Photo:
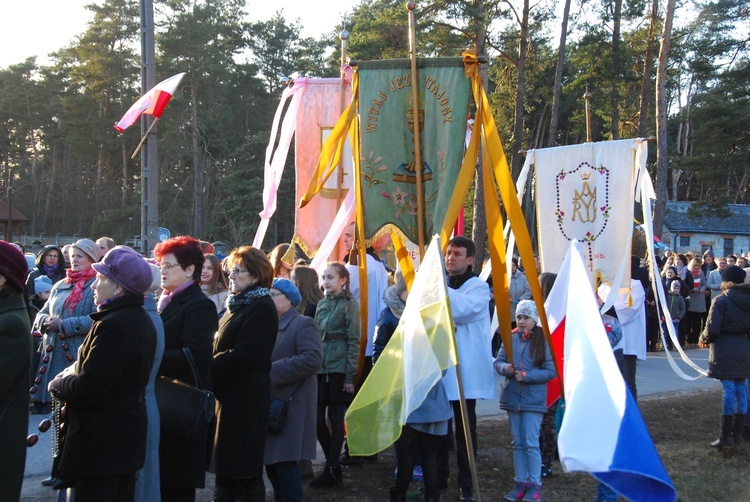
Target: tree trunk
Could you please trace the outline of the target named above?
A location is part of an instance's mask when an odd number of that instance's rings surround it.
[[[192,146],[194,175],[193,198],[193,210],[192,235],[199,239],[202,235],[203,229],[203,174],[201,162],[201,157],[199,149],[199,133],[197,113],[197,86],[194,82],[191,88],[191,112],[192,134]]]
[[[476,247],[476,252],[474,260],[474,271],[480,273],[486,255],[485,250],[487,246],[487,228],[484,199],[484,192],[482,179],[483,173],[481,157],[482,153],[480,149],[475,172],[475,186],[473,206],[472,239]],[[477,56],[485,56],[486,32],[486,26],[480,21],[475,24],[475,31],[476,35],[475,44],[477,51]],[[484,90],[488,93],[488,69],[486,64],[480,64],[480,73]],[[475,0],[476,11],[479,13],[483,12],[484,0]]]
[[[653,56],[654,34],[656,26],[658,22],[658,0],[652,0],[652,8],[649,23],[649,27],[643,73],[641,90],[640,105],[638,129],[637,133],[638,137],[645,138],[648,134],[648,113],[651,93],[650,86],[653,63]]]
[[[610,101],[612,110],[611,123],[610,127],[612,140],[619,140],[620,105],[619,88],[621,80],[621,65],[620,42],[622,7],[622,0],[616,0],[614,6],[612,45],[612,57],[613,71],[612,88],[610,94]]]
[[[521,170],[522,158],[519,152],[523,147],[524,119],[525,81],[525,63],[528,50],[529,38],[528,24],[529,16],[529,0],[524,0],[522,17],[521,22],[517,68],[517,89],[512,149],[511,175],[513,180],[517,180]]]
[[[668,152],[667,137],[667,107],[666,96],[667,64],[671,40],[671,36],[676,0],[668,0],[667,3],[658,59],[656,82],[657,142],[657,151],[656,200],[653,223],[655,235],[661,238],[662,234],[667,195]]]
[[[551,114],[550,129],[547,144],[548,147],[554,147],[557,143],[557,136],[562,88],[562,79],[564,70],[566,41],[571,0],[565,0],[565,4],[562,19],[560,39],[558,50],[558,57],[555,76],[553,102]]]

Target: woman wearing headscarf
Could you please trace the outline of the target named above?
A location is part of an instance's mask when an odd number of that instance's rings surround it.
[[[199,282],[204,259],[198,240],[188,236],[180,236],[158,243],[154,249],[154,256],[160,264],[162,294],[158,301],[157,308],[164,326],[165,338],[165,348],[158,375],[177,379],[203,389],[211,390],[211,378],[212,344],[218,325],[215,304],[202,293]],[[205,427],[193,438],[184,438],[166,430],[162,424],[160,444],[160,476],[162,501],[189,502],[195,499],[195,488],[204,488],[209,428]],[[188,357],[194,361],[200,382],[195,382]]]
[[[0,500],[19,501],[23,482],[27,447],[26,436],[28,429],[28,378],[32,347],[29,322],[23,297],[24,281],[27,269],[27,263],[22,253],[13,245],[4,241],[0,241],[0,401],[3,411],[0,415],[0,443],[2,450],[0,457]]]
[[[275,278],[271,292],[279,319],[279,328],[272,355],[271,380],[271,395],[289,401],[286,417],[279,434],[266,436],[264,460],[267,475],[273,486],[275,502],[303,501],[302,480],[298,460],[313,460],[316,456],[317,371],[322,366],[322,346],[316,324],[312,318],[300,314],[295,308],[301,301],[301,294],[290,280]]]
[[[278,329],[278,317],[270,293],[273,277],[273,267],[263,252],[249,245],[233,250],[227,263],[230,271],[230,294],[227,301],[227,312],[222,316],[213,352],[212,378],[216,400],[216,429],[210,470],[216,474],[214,496],[214,502],[264,501],[263,460],[269,406],[271,357]]]
[[[91,326],[90,314],[95,311],[94,296],[91,286],[95,280],[96,272],[91,266],[102,258],[101,249],[90,239],[81,239],[71,246],[71,268],[66,269],[66,278],[53,286],[48,301],[35,318],[33,329],[43,334],[40,349],[41,356],[33,386],[30,390],[34,413],[48,413],[50,409],[51,397],[47,390],[48,381],[76,361],[78,350]],[[52,480],[48,479],[47,484]]]
[[[26,295],[30,298],[36,294],[35,287],[35,281],[38,277],[45,276],[49,278],[53,285],[66,277],[65,264],[62,252],[59,247],[52,245],[47,245],[39,251],[36,257],[35,264],[35,268],[29,271],[26,281]]]

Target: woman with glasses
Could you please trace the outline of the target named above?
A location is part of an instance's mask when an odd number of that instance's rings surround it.
[[[230,271],[227,310],[220,320],[219,331],[214,343],[212,377],[216,400],[216,430],[210,471],[216,474],[214,496],[214,502],[233,501],[264,501],[263,463],[271,385],[270,381],[271,357],[278,330],[278,317],[270,289],[273,281],[273,267],[263,252],[249,245],[234,250],[230,255],[227,264]]]
[[[218,325],[215,304],[201,291],[200,280],[204,257],[198,240],[187,236],[179,236],[156,244],[153,254],[159,263],[163,293],[158,301],[157,309],[164,325],[165,347],[158,375],[171,377],[210,391],[211,382],[212,344]],[[161,501],[165,502],[172,501],[195,501],[195,488],[204,488],[208,438],[208,425],[194,437],[186,438],[169,431],[168,424],[162,423],[160,450]],[[189,358],[193,361],[198,373],[198,382],[194,379]]]

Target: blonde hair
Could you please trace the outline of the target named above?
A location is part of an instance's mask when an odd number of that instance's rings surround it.
[[[213,274],[209,281],[205,283],[206,291],[210,294],[216,294],[220,292],[227,291],[228,287],[220,261],[216,255],[209,253],[204,255],[205,261],[211,263],[213,270]]]

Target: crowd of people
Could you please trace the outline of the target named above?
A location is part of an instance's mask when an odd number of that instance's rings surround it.
[[[268,253],[244,245],[221,257],[211,244],[184,235],[158,243],[150,260],[109,238],[81,239],[66,247],[44,246],[34,258],[33,268],[16,244],[0,241],[0,333],[5,349],[0,367],[4,408],[0,416],[4,453],[0,466],[0,500],[19,500],[27,445],[28,412],[52,417],[56,448],[51,475],[42,483],[60,490],[60,500],[191,501],[206,483],[206,471],[215,474],[214,501],[264,501],[264,468],[277,501],[303,501],[303,478],[311,477],[310,488],[326,490],[343,483],[342,467],[377,459],[352,455],[346,444],[345,411],[389,342],[403,313],[409,290],[401,273],[390,274],[372,249],[367,251],[367,303],[362,305],[353,229],[351,224],[342,236],[343,260],[328,262],[320,275],[286,243]],[[410,481],[423,478],[425,501],[438,501],[450,477],[450,450],[455,450],[457,500],[474,501],[470,456],[477,453],[476,401],[496,399],[495,374],[501,374],[500,407],[509,413],[515,475],[504,501],[542,501],[542,480],[551,474],[556,445],[555,416],[559,402],[547,407],[547,384],[557,376],[528,282],[517,259],[512,262],[509,298],[513,321],[512,347],[503,347],[491,329],[493,289],[474,272],[475,245],[469,238],[458,236],[447,243],[445,269],[465,399],[462,412],[455,368],[449,368],[418,409],[409,414],[396,445],[397,469],[389,500],[405,501]],[[712,445],[725,451],[748,439],[748,389],[750,373],[750,282],[746,257],[719,257],[710,250],[701,255],[667,253],[657,263],[667,302],[663,309],[640,257],[633,257],[630,286],[601,317],[615,357],[632,396],[637,399],[636,364],[648,351],[674,348],[662,347],[659,328],[671,319],[679,344],[710,348],[709,376],[722,381],[721,437]],[[186,431],[166,409],[163,387],[176,380],[213,404]],[[602,483],[595,499],[614,502],[618,495]],[[318,443],[326,461],[316,476],[311,469]],[[539,277],[545,299],[556,276],[547,272]],[[601,306],[610,291],[605,283],[598,290]],[[367,325],[359,325],[361,308],[367,309]]]

